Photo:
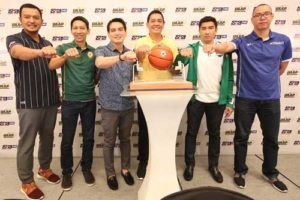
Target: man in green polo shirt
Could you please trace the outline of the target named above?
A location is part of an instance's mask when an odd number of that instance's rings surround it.
[[[52,69],[61,68],[62,74],[62,101],[62,130],[61,153],[61,164],[63,177],[62,184],[62,188],[66,191],[71,190],[72,186],[72,180],[71,176],[73,172],[73,158],[72,147],[79,115],[80,115],[82,130],[83,141],[81,165],[84,178],[86,183],[90,186],[94,185],[95,179],[91,171],[93,157],[94,135],[95,116],[96,110],[95,89],[95,79],[96,69],[95,64],[94,48],[88,45],[86,41],[86,38],[90,31],[89,26],[89,22],[84,17],[78,16],[71,20],[71,32],[74,37],[74,41],[72,42],[60,45],[56,49],[57,53],[57,57],[50,60],[49,67]]]

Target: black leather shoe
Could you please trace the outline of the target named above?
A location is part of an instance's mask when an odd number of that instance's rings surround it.
[[[193,176],[194,166],[189,165],[187,166],[186,167],[184,171],[184,174],[183,175],[185,180],[188,181],[192,180]]]
[[[118,183],[116,177],[117,176],[111,176],[107,178],[107,183],[110,189],[114,190],[118,190]]]
[[[128,185],[133,185],[134,184],[134,180],[130,172],[128,170],[124,175],[122,171],[121,170],[121,174],[125,181]]]
[[[62,179],[61,186],[64,191],[68,191],[72,189],[72,178],[71,174],[66,174],[64,175],[63,175]]]
[[[219,167],[211,167],[213,168],[209,168],[209,171],[211,175],[216,182],[221,183],[223,182],[223,177],[221,173],[218,168]]]

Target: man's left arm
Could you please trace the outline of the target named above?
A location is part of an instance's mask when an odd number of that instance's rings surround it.
[[[280,65],[279,70],[279,74],[282,75],[285,71],[289,63],[289,61],[284,61],[286,62],[281,62]]]

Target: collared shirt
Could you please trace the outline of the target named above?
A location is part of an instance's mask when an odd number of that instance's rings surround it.
[[[270,32],[268,40],[263,41],[254,31],[252,33],[244,37],[237,38],[233,41],[238,51],[237,85],[237,96],[251,99],[264,100],[280,99],[280,76],[279,71],[280,63],[291,59],[292,55],[292,51],[290,39],[285,35],[274,32]]]
[[[73,101],[87,101],[95,99],[95,90],[94,77],[96,68],[95,65],[95,61],[94,48],[87,44],[85,49],[82,50],[73,40],[73,42],[67,43],[60,45],[56,48],[58,56],[64,55],[66,50],[70,48],[76,48],[80,54],[80,58],[68,58],[62,67],[62,77],[63,91],[62,95],[64,100]]]
[[[48,64],[50,60],[44,57],[38,57],[31,60],[26,61],[18,59],[11,57],[12,62],[14,69],[16,92],[16,105],[17,109],[25,109],[42,108],[59,104],[59,95],[58,80],[57,75],[55,70],[49,70]],[[47,46],[53,46],[50,42],[44,39],[39,35],[40,40],[37,42],[30,37],[23,29],[22,32],[13,35],[7,36],[6,42],[8,51],[15,45],[21,45],[28,48],[35,49],[41,49]]]
[[[133,63],[128,62],[124,61],[119,61],[108,68],[99,70],[100,75],[99,84],[99,102],[102,107],[109,110],[122,111],[130,109],[134,106],[132,97],[121,97],[120,95],[124,88],[127,88],[130,81],[132,81],[132,77]],[[120,53],[110,42],[107,46],[99,47],[95,50],[95,56],[102,56],[107,57],[119,55]],[[122,53],[130,50],[125,47]]]
[[[167,70],[160,70],[153,67],[150,63],[148,59],[148,55],[146,55],[146,56],[140,63],[141,67],[143,67],[143,71],[140,71],[138,74],[139,79],[144,80],[162,80],[171,79],[172,77],[171,73]],[[163,35],[163,39],[159,42],[158,43],[152,40],[148,33],[147,37],[140,38],[137,42],[135,46],[135,50],[136,49],[143,45],[147,45],[151,48],[157,45],[162,44],[170,48],[173,54],[173,58],[175,61],[175,58],[178,53],[178,51],[175,42],[164,36]]]
[[[197,74],[198,78],[197,87],[197,93],[195,97],[198,100],[202,102],[209,103],[218,102],[220,95],[220,83],[221,81],[222,71],[223,55],[217,54],[216,53],[208,54],[203,52],[203,44],[200,40],[199,43],[199,48],[197,62]]]

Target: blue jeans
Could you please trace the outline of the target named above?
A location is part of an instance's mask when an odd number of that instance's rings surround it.
[[[72,149],[78,118],[80,116],[82,128],[83,143],[82,150],[82,156],[81,163],[82,171],[86,171],[91,169],[93,158],[94,136],[95,123],[96,105],[96,101],[94,100],[86,102],[74,101],[62,101],[62,130],[61,153],[61,162],[62,174],[64,175],[73,173],[73,154]]]
[[[207,127],[209,135],[208,152],[208,158],[209,168],[217,167],[219,158],[220,150],[220,128],[223,116],[225,105],[220,105],[217,103],[204,103],[196,100],[194,101],[190,101],[187,107],[187,131],[185,139],[185,162],[188,167],[188,165],[195,166],[195,157],[194,157],[196,146],[196,141],[201,121],[204,114],[206,115]]]
[[[247,150],[248,144],[247,144],[252,125],[256,114],[257,114],[260,122],[260,126],[262,130],[263,138],[263,152],[264,160],[262,166],[262,173],[269,177],[277,177],[279,172],[276,168],[277,163],[278,151],[279,148],[278,143],[278,139],[280,120],[280,100],[256,100],[248,99],[237,97],[235,101],[235,110],[234,119],[236,127],[236,130],[234,138],[234,150],[235,154],[234,159],[234,169],[236,173],[246,174],[248,170],[246,163]]]

